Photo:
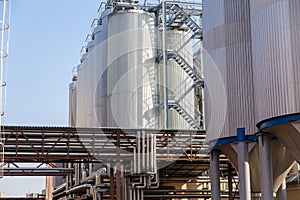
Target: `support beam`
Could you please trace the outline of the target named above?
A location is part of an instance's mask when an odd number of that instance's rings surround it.
[[[168,112],[169,108],[168,101],[168,66],[167,47],[167,28],[166,19],[167,21],[166,6],[167,2],[163,0],[162,5],[162,12],[163,18],[162,16],[163,24],[163,38],[162,36],[163,44],[163,65],[164,83],[164,110],[165,118],[164,116],[165,125],[164,129],[168,129]]]
[[[220,151],[218,150],[213,150],[211,151],[210,164],[210,172],[211,186],[212,200],[220,200],[220,176],[219,161]]]
[[[268,134],[261,133],[263,134],[258,135],[259,141],[259,149],[260,169],[260,181],[262,196],[262,200],[269,200],[273,199],[273,181],[272,162],[272,157],[270,147],[271,140],[271,136]]]
[[[284,179],[276,194],[276,199],[279,200],[285,200],[287,199],[286,194],[286,179]]]
[[[114,200],[115,199],[114,196],[115,191],[114,176],[114,172],[113,163],[111,163],[110,168],[111,166],[110,171],[110,200]]]
[[[232,168],[231,163],[228,163],[228,184],[229,196],[229,200],[234,200],[233,192],[233,188],[232,183],[233,185],[232,179],[233,181]]]
[[[238,128],[237,130],[238,144],[238,163],[239,183],[239,191],[240,199],[247,200],[251,200],[250,177],[250,171],[248,155],[248,144],[246,140],[245,132],[245,128]]]
[[[121,188],[121,169],[120,152],[120,139],[121,141],[120,135],[120,131],[117,131],[117,152],[116,169],[116,200],[120,200],[122,199],[121,196],[122,191],[121,190],[122,186]]]

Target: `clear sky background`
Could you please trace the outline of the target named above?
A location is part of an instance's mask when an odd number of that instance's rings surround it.
[[[5,115],[3,119],[3,124],[10,125],[51,126],[64,126],[68,125],[68,89],[72,76],[72,68],[76,66],[79,62],[80,56],[80,50],[84,43],[85,37],[90,31],[90,25],[95,17],[97,17],[97,10],[101,0],[10,0],[12,7],[10,30],[11,34],[8,64],[7,91],[6,106],[4,109]],[[6,177],[0,180],[0,192],[4,192],[8,196],[24,196],[26,192],[41,192],[45,184],[45,179],[42,177],[31,178],[25,177]]]

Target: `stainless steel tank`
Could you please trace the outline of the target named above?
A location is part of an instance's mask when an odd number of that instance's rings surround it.
[[[299,33],[300,29],[299,24],[300,15],[299,11],[300,7],[300,1],[296,0],[278,0],[274,1],[262,0],[253,0],[251,3],[251,18],[253,49],[253,71],[255,95],[256,118],[257,122],[282,115],[288,115],[300,112],[300,70],[299,66],[300,62],[300,37]],[[264,131],[268,131],[277,137],[290,151],[299,163],[300,161],[300,150],[298,142],[300,138],[300,122],[279,124]],[[279,118],[284,119],[285,117]]]
[[[154,69],[155,65],[155,41],[154,16],[151,14],[141,10],[125,10],[123,11],[117,11],[108,16],[108,25],[107,62],[107,114],[107,126],[114,127],[129,127],[133,128],[144,127],[153,127],[150,122],[153,120],[154,115],[149,115],[149,111],[154,107],[151,91],[150,75],[149,70]]]
[[[204,39],[203,43],[204,59],[204,72],[206,87],[206,110],[207,132],[207,140],[212,140],[236,135],[236,128],[245,126],[246,134],[255,134],[254,107],[254,92],[253,87],[252,64],[251,37],[249,1],[247,0],[232,1],[216,0],[203,0],[203,29]],[[214,84],[219,83],[219,85]]]
[[[69,126],[76,126],[76,104],[77,94],[76,96],[77,90],[76,81],[73,81],[73,82],[69,84]]]
[[[266,24],[276,24],[276,21],[261,23],[260,20],[265,21],[267,16],[263,14],[253,21],[253,15],[258,11],[253,8],[260,4],[264,9],[267,3],[272,1],[226,0],[203,0],[204,56],[204,74],[206,86],[207,129],[207,136],[208,140],[212,145],[219,144],[216,148],[222,150],[234,165],[237,169],[237,162],[238,152],[236,152],[236,144],[226,142],[226,139],[236,135],[236,128],[245,127],[247,135],[254,135],[256,131],[255,125],[261,117],[267,116],[272,112],[266,111],[266,101],[259,99],[267,96],[269,101],[274,101],[275,95],[271,98],[269,94],[271,90],[263,90],[264,97],[259,97],[258,92],[262,92],[261,88],[267,88],[262,84],[271,85],[281,85],[266,79],[268,75],[274,80],[277,78],[272,77],[273,72],[267,75],[264,68],[265,63],[269,55],[271,51],[278,52],[279,47],[269,46],[269,53],[263,52],[264,48],[266,42],[270,41],[266,36],[274,37],[269,32],[264,34],[260,41],[255,41],[256,36],[264,29]],[[293,157],[279,141],[272,141],[271,147],[271,151],[277,152],[273,154],[273,178],[274,183],[273,190],[276,191],[282,182],[287,173],[290,166],[293,162]],[[249,159],[251,178],[251,187],[253,192],[260,192],[258,144],[254,142],[250,145],[249,152]],[[257,66],[257,57],[262,58],[261,62],[262,66]],[[259,26],[262,29],[256,30],[255,26]],[[281,104],[277,106],[290,107]],[[275,103],[272,108],[276,107]],[[259,48],[255,46],[259,44]],[[260,80],[256,79],[260,76]],[[275,13],[271,16],[276,16]],[[283,164],[278,165],[279,162]]]
[[[278,0],[274,1],[262,0],[253,0],[251,3],[251,18],[253,49],[253,70],[255,97],[256,121],[260,121],[272,117],[300,112],[300,84],[299,80],[300,76],[299,59],[300,51],[299,19],[300,15],[299,10],[300,6],[300,2],[296,0]]]

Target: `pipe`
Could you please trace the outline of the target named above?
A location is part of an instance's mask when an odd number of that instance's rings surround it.
[[[153,145],[154,147],[153,142],[154,144],[153,139],[153,135],[151,135],[151,139],[150,144],[151,142],[150,150],[151,148],[150,164],[150,170],[151,172],[154,171],[154,152]]]
[[[70,189],[62,192],[52,196],[54,197],[52,198],[59,198],[65,196],[66,196],[73,193],[77,191],[79,191],[83,189],[90,188],[88,189],[93,189],[91,184],[82,184],[84,185],[80,185]]]
[[[153,158],[154,172],[157,172],[157,168],[156,155],[156,135],[153,135]]]
[[[52,191],[53,196],[54,195],[57,194],[57,193],[62,191],[66,189],[66,183],[65,183],[61,185],[57,188]]]
[[[150,160],[151,154],[150,139],[149,133],[147,133],[146,136],[146,146],[147,150],[146,157],[147,155],[146,159],[147,157],[146,164],[146,171],[149,171],[150,169],[150,164],[151,166]]]
[[[146,176],[140,176],[139,178],[140,182],[137,182],[131,183],[131,188],[136,189],[134,188],[142,189],[146,187],[146,183],[147,179],[146,181]]]
[[[195,198],[199,199],[199,198],[203,199],[202,198],[206,199],[211,198],[211,195],[207,194],[151,194],[149,195],[145,194],[144,197],[147,198],[171,198],[169,199],[178,198],[182,199],[185,198],[183,199],[190,198]],[[228,197],[227,195],[223,197]]]
[[[143,190],[139,191],[141,192],[141,200],[144,200],[144,191]]]
[[[146,185],[147,181],[147,177],[145,175],[143,178],[142,185],[136,185],[135,188],[142,189],[146,188],[147,184]]]
[[[66,194],[70,194],[75,192],[78,191],[82,190],[83,189],[88,189],[86,188],[92,189],[92,185],[90,184],[82,184],[84,185],[80,185],[75,187],[68,190],[66,190]]]
[[[146,161],[145,156],[146,156],[145,153],[145,132],[143,131],[141,131],[142,135],[142,145],[141,143],[142,147],[142,167],[141,165],[142,170],[140,171],[144,171],[145,169],[145,162],[146,164],[145,159]]]
[[[140,142],[140,131],[138,131],[137,134],[136,145],[137,143],[137,156],[138,154],[137,163],[138,166],[137,167],[137,173],[140,173],[141,171],[140,166],[141,166],[140,151],[141,153]]]
[[[133,167],[132,166],[132,171],[135,175],[136,171],[136,158],[137,160],[136,153],[136,148],[134,146],[129,148],[131,149],[132,147],[133,150],[133,162],[131,162]]]
[[[155,189],[159,188],[159,176],[158,172],[156,172],[154,182],[151,181],[150,183],[151,185],[150,184],[150,189]]]
[[[93,174],[85,178],[80,181],[82,185],[83,184],[84,184],[90,181],[95,181],[96,175],[95,173],[91,173]]]

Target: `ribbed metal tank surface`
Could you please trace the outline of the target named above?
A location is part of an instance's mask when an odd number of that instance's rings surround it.
[[[204,51],[204,75],[206,80],[213,80],[217,79],[216,72],[220,73],[220,77],[224,84],[224,88],[226,92],[226,96],[222,97],[213,96],[209,95],[212,91],[207,90],[206,93],[209,98],[206,97],[206,112],[208,124],[207,125],[209,131],[211,127],[219,126],[222,122],[218,121],[210,120],[210,115],[213,105],[209,103],[212,98],[218,98],[213,104],[224,104],[225,113],[225,122],[224,127],[221,133],[208,132],[208,138],[212,140],[236,135],[236,128],[241,127],[246,127],[246,134],[254,134],[255,130],[254,113],[254,94],[253,87],[252,64],[250,17],[250,9],[248,0],[241,0],[237,1],[203,0],[203,24],[204,38],[203,45]],[[207,59],[205,56],[209,56],[213,60],[215,67],[205,62]],[[206,88],[210,88],[209,84]]]
[[[300,0],[251,0],[251,19],[253,50],[253,71],[255,96],[256,122],[272,117],[299,112],[300,110],[300,61],[300,37],[299,33],[300,29],[300,15],[299,11],[300,7]]]
[[[293,6],[298,8],[296,1],[242,0],[203,0],[203,9],[204,47],[204,73],[207,85],[207,107],[208,124],[207,137],[209,141],[236,136],[236,128],[246,127],[246,134],[256,134],[255,124],[262,120],[270,117],[299,111],[299,96],[297,90],[299,82],[299,71],[297,67],[297,48],[294,48],[299,36],[295,36],[296,21],[295,15],[296,11],[288,11]],[[277,190],[287,173],[290,165],[293,163],[294,159],[283,144],[278,141],[272,141],[271,148],[273,155],[273,191]],[[258,144],[254,142],[249,147],[249,157],[252,192],[260,192]],[[225,113],[224,127],[215,132],[209,127],[216,127],[224,122],[217,120],[211,120],[213,116],[218,114],[211,111],[214,105],[209,102],[224,104],[226,112],[220,110],[220,114]],[[223,151],[235,166],[237,166],[238,153],[234,144],[226,144],[216,147]],[[217,73],[224,84],[225,96],[211,95],[217,92],[209,91],[211,80],[218,78]],[[291,20],[293,25],[289,26]]]

